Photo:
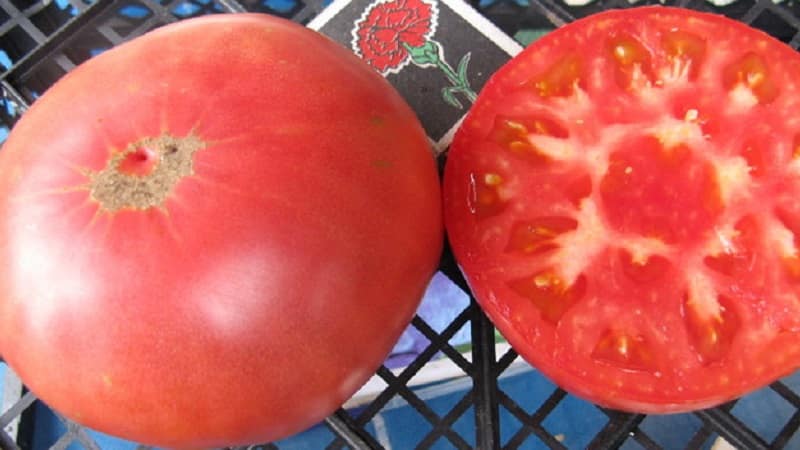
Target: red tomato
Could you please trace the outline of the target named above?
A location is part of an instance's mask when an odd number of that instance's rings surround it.
[[[762,386],[795,369],[800,363],[800,268],[800,117],[800,56],[790,48],[760,32],[722,17],[672,8],[650,7],[599,14],[563,27],[530,46],[491,79],[455,138],[444,170],[445,221],[454,251],[481,306],[521,355],[562,387],[601,405],[637,412],[678,412],[715,405]]]
[[[0,158],[0,347],[3,356],[42,400],[82,424],[126,438],[166,447],[214,447],[274,440],[300,430],[327,416],[372,375],[411,318],[439,259],[442,235],[438,174],[426,137],[412,111],[386,81],[338,44],[296,24],[261,15],[220,15],[167,26],[95,58],[64,77],[36,103],[13,130]]]

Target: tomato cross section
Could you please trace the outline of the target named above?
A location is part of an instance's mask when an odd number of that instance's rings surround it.
[[[715,405],[765,385],[800,365],[800,261],[798,251],[800,223],[800,161],[798,155],[800,88],[800,55],[763,33],[723,17],[674,8],[645,7],[601,13],[578,21],[543,37],[502,68],[488,83],[455,138],[448,155],[444,179],[445,219],[451,245],[476,297],[502,333],[526,359],[567,390],[606,406],[637,412],[679,412]]]

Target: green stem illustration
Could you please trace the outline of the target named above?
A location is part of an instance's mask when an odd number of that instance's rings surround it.
[[[476,93],[471,89],[467,80],[459,76],[451,66],[443,59],[439,59],[437,62],[437,67],[444,72],[449,81],[456,87],[460,88],[459,91],[463,93],[471,102],[475,101],[477,97]]]
[[[416,47],[412,47],[404,43],[403,45],[409,54],[413,63],[420,67],[435,67],[442,71],[452,86],[447,87],[442,89],[442,95],[445,101],[449,104],[460,109],[464,107],[456,97],[455,94],[462,94],[473,104],[477,97],[475,92],[470,87],[467,75],[467,71],[471,53],[465,54],[459,62],[457,69],[454,69],[444,58],[441,44],[433,40],[428,40],[423,45]]]

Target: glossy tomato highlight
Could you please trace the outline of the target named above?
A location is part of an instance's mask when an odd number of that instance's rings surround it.
[[[384,79],[335,42],[294,23],[263,15],[219,15],[169,25],[98,56],[68,74],[39,99],[14,128],[0,156],[0,352],[28,386],[48,404],[82,424],[132,440],[170,448],[207,448],[271,441],[301,430],[329,415],[373,374],[412,316],[440,257],[442,230],[438,176],[425,134],[410,108]]]
[[[585,18],[557,30],[534,43],[492,77],[457,134],[447,159],[444,182],[445,222],[454,252],[480,304],[520,354],[563,388],[604,406],[639,412],[677,412],[713,406],[763,386],[793,371],[800,362],[800,258],[797,251],[800,228],[800,124],[795,112],[800,104],[800,57],[795,51],[761,32],[723,17],[674,8],[647,7],[607,12]]]

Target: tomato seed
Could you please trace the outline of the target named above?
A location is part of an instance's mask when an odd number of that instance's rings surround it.
[[[664,277],[670,270],[671,264],[667,258],[657,255],[651,255],[644,261],[637,261],[629,251],[625,249],[620,249],[619,254],[619,258],[623,274],[634,282],[641,283],[648,283],[657,281]]]
[[[774,209],[775,216],[794,236],[794,246],[797,248],[800,240],[800,214],[794,213],[787,208],[778,207]]]
[[[503,181],[501,177],[499,175],[491,173],[488,173],[484,175],[484,182],[486,186],[493,186],[491,187],[499,186]]]
[[[608,329],[604,333],[595,346],[591,354],[592,358],[623,368],[631,370],[649,370],[653,368],[654,364],[654,360],[653,353],[648,342],[642,335],[636,334],[632,334]]]
[[[719,303],[718,313],[708,315],[708,311],[699,307],[688,295],[684,295],[683,314],[690,343],[698,355],[701,362],[707,365],[722,360],[729,352],[740,325],[739,316],[731,306],[731,300],[724,296],[719,296],[714,300]]]
[[[706,41],[698,35],[677,29],[666,32],[662,35],[662,45],[666,52],[668,58],[672,64],[676,73],[679,73],[688,68],[689,79],[694,80],[697,76],[706,54]]]
[[[748,215],[738,220],[731,231],[717,231],[717,238],[720,242],[721,251],[716,254],[706,256],[703,260],[705,266],[721,274],[732,277],[745,276],[752,270],[756,255],[751,251],[759,237],[759,229],[754,217]]]
[[[552,65],[542,73],[530,79],[525,85],[534,89],[537,94],[542,97],[570,97],[583,80],[583,64],[582,57],[576,53],[571,53],[566,55]]]
[[[489,133],[487,139],[505,148],[509,151],[531,162],[539,164],[549,162],[550,158],[542,151],[530,142],[529,136],[533,134],[549,136],[557,138],[566,138],[570,135],[567,130],[555,121],[544,117],[533,117],[515,118],[499,115],[495,119],[493,127]]]
[[[617,81],[620,87],[627,89],[633,88],[644,87],[642,85],[652,84],[655,78],[652,71],[651,60],[651,54],[639,40],[627,34],[620,34],[611,38],[607,44],[608,51],[613,59],[617,64],[616,70],[617,74]]]
[[[800,258],[796,256],[791,256],[787,257],[783,257],[782,260],[784,267],[785,272],[792,281],[796,282],[800,281]]]
[[[513,280],[507,283],[510,289],[529,300],[539,311],[543,320],[556,325],[567,311],[571,307],[585,295],[586,289],[586,279],[584,275],[579,276],[571,286],[566,286],[560,277],[549,269],[521,279]]]
[[[500,188],[504,181],[500,175],[493,173],[488,173],[478,177],[474,174],[470,174],[469,183],[469,195],[468,204],[472,214],[481,219],[497,215],[501,213],[507,205],[507,201],[501,198],[499,187]]]
[[[754,52],[748,52],[737,60],[729,64],[723,71],[723,84],[729,90],[733,90],[739,86],[743,86],[749,89],[756,97],[760,103],[765,104],[772,102],[778,95],[779,91],[771,78],[765,60]]]
[[[527,221],[520,221],[515,223],[512,227],[509,240],[505,252],[518,252],[530,254],[540,253],[554,249],[558,247],[552,240],[563,233],[577,229],[578,223],[575,219],[569,217],[559,216],[554,216],[550,217],[540,217]]]

